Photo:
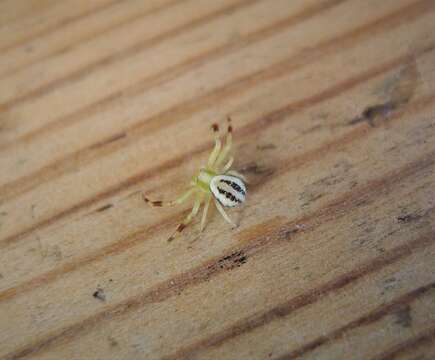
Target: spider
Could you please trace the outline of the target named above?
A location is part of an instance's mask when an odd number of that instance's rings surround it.
[[[212,199],[216,207],[224,219],[234,228],[236,225],[228,216],[225,212],[224,207],[234,207],[244,202],[246,195],[246,180],[242,174],[230,169],[234,159],[230,154],[232,143],[232,133],[231,118],[227,117],[228,123],[225,145],[223,145],[218,135],[219,127],[216,123],[211,126],[215,136],[215,143],[214,148],[209,157],[205,167],[201,167],[196,176],[193,177],[189,187],[182,195],[172,201],[152,201],[143,194],[144,201],[155,207],[180,205],[193,195],[195,198],[191,212],[187,216],[177,227],[173,234],[169,237],[168,241],[172,241],[176,235],[182,232],[198,213],[202,203],[204,205],[200,227],[200,232],[204,230],[208,210]]]

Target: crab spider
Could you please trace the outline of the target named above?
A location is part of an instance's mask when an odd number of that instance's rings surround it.
[[[205,167],[201,167],[196,176],[194,176],[187,191],[173,201],[151,201],[143,194],[144,201],[155,207],[170,206],[180,205],[192,196],[195,197],[191,212],[187,216],[178,226],[168,240],[169,242],[188,225],[198,213],[202,204],[204,204],[200,227],[200,231],[204,230],[208,210],[212,199],[221,216],[233,227],[237,226],[228,216],[225,212],[224,207],[234,207],[244,202],[246,195],[245,177],[234,170],[230,170],[234,159],[230,154],[232,146],[232,131],[231,120],[228,116],[228,124],[226,138],[223,145],[218,134],[219,128],[217,124],[212,124],[212,129],[215,135],[215,143],[214,148],[209,157]]]

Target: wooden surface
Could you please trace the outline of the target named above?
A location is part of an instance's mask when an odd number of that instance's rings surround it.
[[[0,1],[0,359],[400,359],[429,360],[435,356],[435,0],[200,0],[94,1],[4,0]],[[229,213],[240,225],[233,231],[215,211],[200,235],[197,221],[170,245],[165,241],[189,208],[153,209],[141,202],[140,190],[156,198],[168,199],[178,194],[205,160],[212,146],[211,122],[224,120],[229,113],[233,118],[236,160],[235,167],[250,179],[247,205]]]

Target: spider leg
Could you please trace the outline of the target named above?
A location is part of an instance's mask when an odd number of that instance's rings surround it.
[[[247,181],[245,177],[245,176],[234,170],[230,170],[225,173],[227,175],[231,175],[239,178],[245,182],[246,184],[247,182]]]
[[[224,219],[234,228],[238,227],[237,226],[228,216],[225,212],[221,204],[215,199],[215,203],[216,207]]]
[[[231,167],[233,163],[234,159],[233,157],[230,157],[227,163],[226,164],[222,169],[221,173],[227,173],[227,172]]]
[[[171,201],[160,201],[162,200],[156,201],[152,201],[148,198],[142,193],[142,196],[145,202],[150,204],[150,205],[155,207],[172,206],[180,204],[187,200],[196,190],[195,188],[191,188],[182,194],[177,198]]]
[[[226,140],[224,148],[222,150],[217,158],[215,163],[214,166],[215,169],[218,169],[225,160],[227,157],[232,147],[232,130],[231,119],[232,118],[228,117],[228,123]]]
[[[205,204],[203,210],[201,221],[200,230],[200,232],[202,232],[205,226],[205,225],[207,214],[211,200],[211,196],[209,195],[207,195],[205,200]]]
[[[218,134],[219,128],[217,124],[213,124],[212,127],[213,132],[214,130],[215,136],[215,145],[213,150],[209,157],[207,164],[207,167],[211,168],[215,162],[221,150],[222,144],[221,145],[221,140],[219,139]]]
[[[192,209],[188,216],[179,224],[173,234],[168,238],[168,242],[172,241],[175,237],[177,234],[181,233],[184,229],[192,220],[197,214],[199,210],[202,201],[202,197],[198,194],[196,198]]]

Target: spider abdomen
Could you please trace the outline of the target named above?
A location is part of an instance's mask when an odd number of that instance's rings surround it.
[[[244,202],[246,195],[246,186],[243,181],[239,178],[235,176],[229,175],[217,175],[212,178],[210,184],[210,189],[213,195],[223,206],[228,207],[234,207]]]

